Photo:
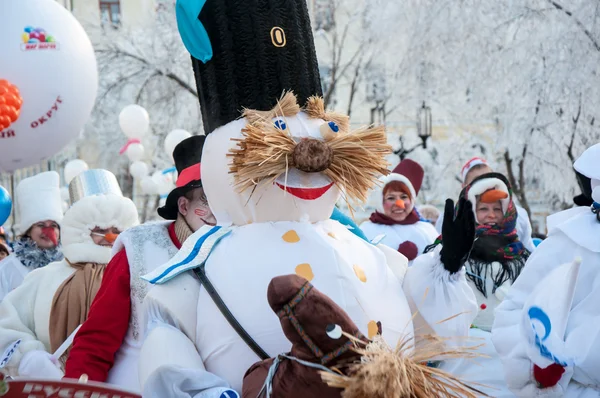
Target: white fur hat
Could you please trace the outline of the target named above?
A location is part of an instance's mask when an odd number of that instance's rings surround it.
[[[50,220],[60,223],[63,217],[62,201],[59,184],[60,179],[58,173],[50,170],[22,180],[17,186],[15,191],[16,215],[16,223],[15,228],[18,234],[23,234],[34,224],[41,221]]]
[[[62,244],[62,250],[65,257],[72,263],[83,262],[92,262],[107,264],[111,258],[111,248],[100,246],[94,243],[90,234],[93,229],[97,227],[104,229],[113,227],[123,231],[139,224],[137,208],[130,199],[123,197],[113,174],[105,170],[88,170],[77,176],[70,184],[71,199],[76,199],[75,203],[67,210],[61,224]]]

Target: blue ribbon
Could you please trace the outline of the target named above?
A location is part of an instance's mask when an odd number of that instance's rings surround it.
[[[212,46],[208,34],[206,30],[198,18],[202,9],[207,0],[177,0],[176,7],[176,16],[179,33],[186,48],[193,57],[204,63],[212,59],[213,53]]]

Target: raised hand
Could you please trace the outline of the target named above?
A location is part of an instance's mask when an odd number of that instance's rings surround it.
[[[440,257],[445,269],[451,273],[455,273],[460,270],[468,258],[474,243],[476,224],[472,204],[463,197],[459,199],[456,217],[454,217],[454,202],[450,199],[446,200],[442,232],[443,246],[440,253]]]

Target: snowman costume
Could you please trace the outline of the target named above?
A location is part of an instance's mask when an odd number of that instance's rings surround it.
[[[137,209],[131,200],[123,197],[115,176],[106,170],[88,170],[77,176],[70,184],[71,206],[64,215],[61,226],[64,259],[33,271],[26,276],[23,284],[8,294],[0,304],[0,349],[5,350],[20,340],[15,352],[4,367],[4,372],[11,376],[62,377],[62,373],[54,363],[60,358],[50,357],[56,350],[85,318],[96,292],[105,267],[111,259],[111,248],[95,245],[90,234],[94,228],[116,228],[122,231],[138,224]],[[85,286],[84,290],[78,291],[79,286],[71,288],[73,283]]]
[[[549,220],[553,226],[548,237],[536,250],[529,259],[521,275],[497,310],[492,332],[494,345],[504,364],[504,375],[509,388],[519,397],[563,397],[576,398],[598,397],[600,392],[600,314],[598,307],[600,296],[600,273],[597,268],[600,263],[600,143],[584,152],[574,165],[577,171],[591,179],[593,205],[589,207],[577,207],[551,216]],[[551,302],[551,307],[546,307],[547,332],[550,337],[555,337],[558,343],[550,339],[542,341],[548,349],[550,341],[554,344],[551,349],[541,350],[531,341],[529,335],[533,324],[530,309],[541,302],[540,297],[549,296],[553,297],[567,288],[566,281],[551,279],[551,275],[564,264],[571,263],[577,258],[580,263],[571,303],[566,302],[566,310],[563,314],[559,310],[565,302]],[[550,356],[558,358],[558,347],[569,360],[549,360]],[[552,327],[563,324],[564,330],[557,327],[555,336]]]
[[[59,174],[53,171],[41,173],[23,180],[16,186],[15,209],[17,222],[16,229],[18,235],[25,234],[31,226],[41,221],[50,220],[59,224],[63,217],[63,210],[59,184]],[[53,249],[43,250],[38,248],[29,238],[15,241],[15,251],[0,262],[0,300],[22,283],[26,275],[35,269],[62,259],[62,255],[59,247]]]
[[[421,220],[416,210],[416,200],[423,181],[424,172],[421,166],[410,159],[406,159],[396,166],[393,171],[382,179],[382,188],[378,193],[377,211],[371,216],[371,220],[361,224],[361,229],[370,240],[382,237],[378,242],[398,251],[409,258],[411,265],[415,257],[424,252],[426,248],[434,242],[439,235],[431,223]],[[402,183],[409,189],[414,208],[411,214],[401,223],[397,223],[384,215],[383,202],[387,184],[396,181]],[[404,248],[408,243],[416,247],[416,254],[408,254]],[[378,219],[382,219],[387,223],[378,222]]]
[[[414,327],[427,326],[443,336],[466,336],[475,310],[474,296],[461,269],[451,273],[442,266],[415,265],[409,269],[406,258],[386,246],[374,246],[350,232],[343,224],[329,218],[342,188],[347,194],[359,185],[359,178],[340,179],[333,170],[351,167],[347,159],[359,154],[369,159],[359,166],[372,176],[359,193],[364,195],[386,166],[384,157],[388,151],[383,130],[371,129],[350,132],[347,117],[324,111],[321,89],[306,2],[302,0],[283,2],[276,0],[261,1],[261,6],[272,11],[267,15],[244,1],[208,0],[201,9],[181,13],[178,23],[185,45],[192,54],[207,137],[203,152],[202,181],[218,226],[202,228],[189,238],[175,258],[144,277],[156,285],[144,299],[149,326],[140,357],[140,379],[145,397],[236,397],[241,391],[243,376],[252,363],[290,350],[290,345],[266,300],[267,287],[273,276],[299,274],[343,308],[366,336],[374,337],[380,327],[383,337],[394,345],[403,334],[413,335]],[[199,22],[209,38],[201,52],[188,29]],[[270,147],[262,161],[257,147],[277,141],[282,144]],[[412,314],[417,308],[421,315],[413,328]],[[272,168],[280,171],[269,175],[256,175]],[[247,18],[248,25],[238,23],[236,18]],[[461,312],[448,322],[436,323]],[[342,139],[346,150],[338,151]],[[261,50],[258,59],[252,48]],[[246,110],[240,119],[239,109]]]

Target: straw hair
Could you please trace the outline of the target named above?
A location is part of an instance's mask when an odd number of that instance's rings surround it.
[[[327,121],[332,121],[336,123],[339,127],[342,133],[348,132],[350,127],[349,120],[349,116],[339,113],[325,110],[324,101],[322,97],[313,96],[309,98],[305,107],[305,111],[310,118],[314,118],[321,119]]]
[[[321,372],[322,379],[328,386],[342,389],[341,398],[424,398],[439,397],[466,398],[487,397],[489,396],[462,381],[458,378],[442,370],[427,366],[427,362],[463,358],[474,358],[482,356],[474,352],[481,346],[454,348],[440,348],[444,339],[432,335],[422,336],[417,347],[414,343],[414,337],[403,337],[394,350],[378,335],[372,342],[366,345],[361,341],[345,334],[355,342],[355,351],[362,356],[362,361],[351,366],[347,375],[337,373]]]
[[[248,121],[251,124],[255,123],[259,121],[264,121],[272,119],[278,116],[283,117],[291,117],[297,115],[301,110],[300,106],[297,103],[296,96],[290,91],[286,92],[285,91],[275,107],[268,111],[262,111],[250,109],[244,109],[243,115]]]
[[[232,139],[237,142],[237,147],[231,149],[228,155],[232,160],[230,164],[230,173],[235,174],[235,185],[239,192],[252,188],[262,183],[272,184],[279,177],[286,174],[290,168],[294,168],[293,154],[297,144],[287,131],[278,128],[272,123],[272,118],[294,112],[297,106],[295,97],[290,92],[283,96],[281,105],[266,113],[246,110],[245,115],[254,121],[247,124],[242,130],[243,139]],[[366,202],[368,191],[378,183],[378,178],[389,173],[386,157],[393,150],[387,143],[384,127],[366,127],[345,134],[341,125],[339,133],[325,141],[333,153],[331,164],[322,172],[328,177],[345,193],[345,200],[349,203],[353,201]],[[312,114],[316,115],[321,108],[317,99],[311,97]],[[323,118],[331,113],[318,113]],[[295,106],[290,103],[292,98]]]

